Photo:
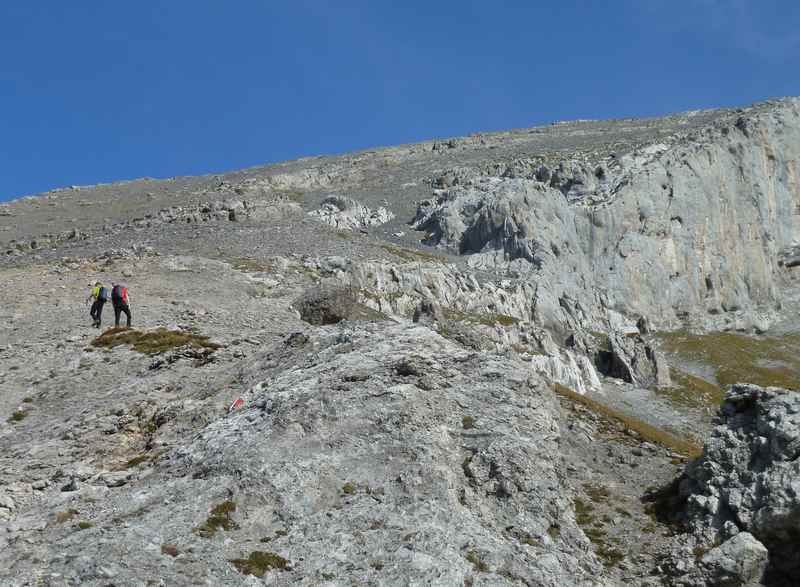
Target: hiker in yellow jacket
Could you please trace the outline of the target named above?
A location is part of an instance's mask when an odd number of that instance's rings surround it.
[[[87,304],[90,300],[94,300],[90,310],[90,314],[93,320],[92,326],[95,327],[100,328],[101,324],[101,319],[103,307],[108,298],[108,290],[98,280],[95,284],[91,291],[91,293],[87,299]]]

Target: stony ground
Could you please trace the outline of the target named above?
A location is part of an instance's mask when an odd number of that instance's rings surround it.
[[[676,585],[675,552],[686,540],[653,505],[660,490],[676,480],[712,429],[712,417],[728,384],[753,374],[761,384],[789,387],[800,371],[795,359],[798,291],[791,247],[735,284],[719,277],[750,255],[771,255],[793,236],[778,211],[799,195],[794,145],[776,145],[753,129],[793,116],[791,100],[738,111],[708,111],[652,120],[573,123],[295,162],[213,176],[68,189],[0,206],[0,237],[6,244],[0,271],[0,585],[219,584]],[[773,149],[774,174],[749,176],[762,226],[744,249],[688,220],[659,219],[625,191],[671,157],[696,165],[734,133],[759,137],[751,150]],[[593,282],[593,267],[611,257],[622,275],[635,276],[657,265],[666,250],[702,257],[714,270],[707,280],[668,275],[669,296],[646,302],[648,277]],[[97,279],[123,282],[131,289],[134,331],[109,333],[114,312],[106,305],[102,330],[91,328],[85,299]],[[358,200],[321,214],[311,215],[331,193]],[[615,232],[637,242],[606,252],[598,244]],[[630,305],[608,293],[622,284],[636,290]],[[609,226],[616,206],[636,225]],[[681,279],[702,304],[679,297]],[[596,220],[590,237],[579,224],[583,214]],[[573,222],[572,242],[557,231]],[[727,252],[736,262],[728,268],[717,260]],[[457,238],[480,249],[459,249]]]

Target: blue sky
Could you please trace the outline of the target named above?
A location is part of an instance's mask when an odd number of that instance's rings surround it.
[[[551,1],[391,0],[161,0],[117,1],[9,0],[0,4],[0,200],[72,184],[86,184],[146,176],[165,177],[223,171],[299,157],[540,124],[563,119],[645,116],[689,109],[744,104],[774,96],[800,94],[800,4],[795,0],[555,0]]]

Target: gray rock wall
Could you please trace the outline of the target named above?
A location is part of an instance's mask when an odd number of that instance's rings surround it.
[[[741,119],[730,126],[712,127],[699,135],[681,142],[637,172],[607,206],[583,208],[575,215],[583,251],[592,259],[592,270],[602,285],[607,285],[614,304],[624,305],[661,322],[680,315],[727,312],[764,306],[772,309],[779,300],[784,273],[779,266],[779,253],[800,239],[800,186],[796,169],[800,155],[800,112],[794,102],[778,111]]]
[[[706,324],[724,325],[723,313],[756,322],[759,311],[772,312],[781,301],[781,288],[789,277],[794,248],[800,238],[800,185],[797,168],[800,157],[800,111],[797,100],[787,100],[774,109],[753,111],[686,134],[672,136],[667,144],[657,143],[632,152],[602,174],[604,181],[572,178],[568,189],[553,179],[553,174],[537,172],[523,178],[459,175],[460,181],[441,180],[438,185],[454,185],[435,191],[436,197],[421,204],[414,225],[427,233],[427,243],[445,245],[469,257],[468,263],[475,268],[501,268],[531,273],[530,279],[548,291],[538,296],[549,308],[540,316],[544,324],[556,328],[570,321],[555,305],[556,299],[563,308],[565,296],[580,302],[585,313],[611,308],[629,315],[646,316],[656,327],[674,327],[681,319],[694,318]],[[575,185],[581,185],[580,197],[575,196]]]

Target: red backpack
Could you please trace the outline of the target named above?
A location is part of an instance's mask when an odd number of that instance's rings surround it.
[[[121,285],[115,285],[112,289],[111,296],[113,302],[127,304],[128,299],[127,288]]]

